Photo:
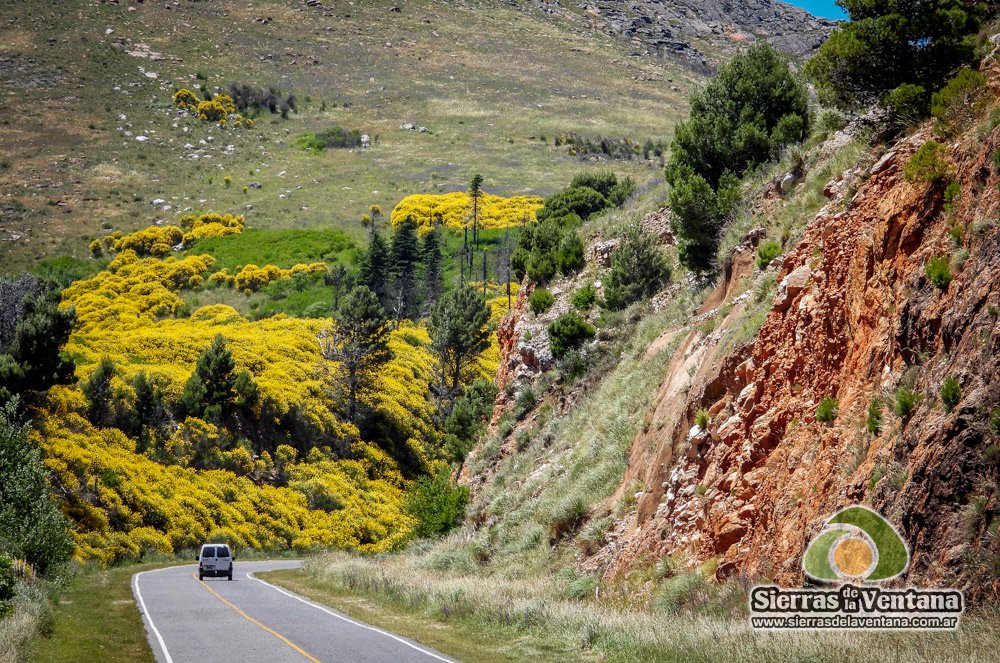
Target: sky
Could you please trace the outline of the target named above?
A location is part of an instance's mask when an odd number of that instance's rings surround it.
[[[848,19],[845,11],[836,4],[836,0],[784,0],[791,4],[801,7],[814,14],[821,17],[833,19]]]

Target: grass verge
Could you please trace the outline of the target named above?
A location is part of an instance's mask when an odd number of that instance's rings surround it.
[[[969,614],[956,632],[920,633],[753,632],[745,619],[712,614],[717,599],[686,595],[705,592],[704,582],[690,583],[691,574],[674,578],[682,586],[646,587],[643,594],[661,597],[646,607],[623,607],[603,598],[559,596],[559,580],[551,574],[523,580],[467,573],[454,574],[421,567],[422,543],[401,554],[365,558],[339,553],[308,559],[305,571],[269,573],[267,579],[374,624],[391,629],[467,661],[541,660],[638,662],[701,661],[863,661],[910,660],[933,661],[992,661],[1000,641],[1000,616],[994,607]],[[722,591],[714,594],[727,597],[734,592]]]
[[[41,663],[76,663],[84,661],[99,661],[103,663],[152,663],[154,659],[147,642],[145,629],[132,593],[131,578],[135,573],[170,565],[161,563],[155,563],[103,569],[86,568],[67,581],[54,608],[51,633],[37,641],[33,648],[31,660]]]
[[[425,615],[376,594],[362,594],[345,589],[331,582],[318,582],[303,569],[293,569],[254,574],[262,579],[339,610],[351,617],[407,637],[467,663],[488,663],[531,660],[580,660],[579,654],[566,644],[540,634],[526,634],[511,626],[492,626],[486,630],[478,621],[462,617],[443,617],[439,619],[428,619]]]

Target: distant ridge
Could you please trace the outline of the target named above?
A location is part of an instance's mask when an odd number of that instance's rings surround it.
[[[588,0],[572,6],[584,10],[584,22],[592,28],[632,42],[648,54],[681,59],[698,68],[709,68],[719,52],[763,38],[782,51],[797,58],[805,58],[814,53],[827,38],[838,22],[817,17],[802,9],[776,0],[607,0]],[[550,13],[569,9],[572,5],[565,0],[533,0],[535,5]]]

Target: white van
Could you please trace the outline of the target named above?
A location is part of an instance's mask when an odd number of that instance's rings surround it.
[[[224,576],[231,582],[233,578],[233,563],[235,559],[227,544],[204,544],[201,549],[198,558],[199,565],[198,570],[198,580],[203,580],[205,576],[214,577],[220,577]]]

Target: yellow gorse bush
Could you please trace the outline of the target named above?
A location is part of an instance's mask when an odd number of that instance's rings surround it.
[[[450,227],[461,228],[471,222],[472,208],[472,200],[468,193],[461,192],[444,194],[417,194],[408,196],[397,204],[389,217],[395,228],[407,218],[411,216],[423,233],[429,231],[440,215],[442,224]],[[495,229],[521,225],[535,221],[537,211],[543,207],[543,199],[537,196],[518,196],[507,198],[482,192],[478,202],[480,226],[487,229]]]
[[[256,292],[273,281],[292,277],[299,273],[309,274],[322,273],[326,271],[326,264],[321,262],[308,264],[298,264],[289,269],[285,269],[272,265],[266,265],[262,267],[252,264],[245,265],[233,278],[232,284],[238,289],[248,292]]]
[[[414,521],[404,511],[403,481],[389,458],[376,462],[324,459],[289,466],[289,488],[259,486],[247,478],[222,470],[198,471],[178,466],[159,464],[136,452],[134,442],[116,429],[98,430],[76,413],[44,417],[38,422],[36,440],[46,452],[46,465],[69,496],[63,508],[76,524],[77,558],[109,564],[153,551],[167,553],[193,548],[208,540],[226,540],[238,547],[306,550],[321,546],[380,552],[394,548],[408,536]]]
[[[192,112],[196,112],[201,99],[193,92],[186,88],[181,88],[175,92],[172,98],[174,105],[179,108]]]
[[[203,100],[187,88],[181,88],[175,92],[172,98],[175,106],[192,114],[202,121],[214,122],[224,127],[231,124],[238,127],[247,126],[252,126],[252,120],[238,113],[232,97],[224,93],[220,93],[210,100]]]
[[[168,255],[175,245],[181,244],[184,234],[181,228],[171,225],[164,226],[151,226],[127,235],[118,230],[104,238],[104,245],[109,252],[115,253],[130,250],[141,256],[163,256]]]
[[[75,307],[79,330],[83,332],[114,330],[124,332],[150,325],[158,318],[176,313],[184,303],[176,291],[191,284],[214,265],[214,258],[207,255],[191,256],[181,259],[171,256],[165,259],[139,258],[131,248],[118,255],[105,270],[89,279],[75,282],[63,291],[63,305]]]
[[[208,214],[196,215],[190,214],[182,216],[180,220],[182,226],[186,231],[183,236],[184,245],[190,245],[199,239],[211,237],[220,237],[239,234],[244,230],[245,217],[241,215],[206,213]]]

